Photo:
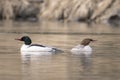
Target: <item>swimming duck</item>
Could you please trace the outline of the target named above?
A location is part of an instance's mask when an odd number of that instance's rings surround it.
[[[89,45],[91,41],[92,42],[97,41],[90,38],[84,38],[86,39],[82,40],[80,44],[76,46],[71,49],[71,52],[75,54],[91,54],[92,53],[92,49]]]
[[[24,36],[18,39],[14,39],[17,40],[25,42],[24,43],[21,47],[20,51],[21,49],[21,52],[54,52],[58,50],[59,50],[59,49],[52,47],[50,47],[38,44],[32,44],[32,41],[29,36]]]

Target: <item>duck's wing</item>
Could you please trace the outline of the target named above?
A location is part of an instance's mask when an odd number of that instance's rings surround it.
[[[32,44],[29,46],[35,46],[42,47],[46,47],[46,46],[39,44]]]
[[[53,51],[58,52],[64,52],[62,50],[55,47],[47,46],[46,46],[39,44],[31,44],[30,47],[33,46],[43,47],[44,49],[44,47],[49,48],[51,48]]]

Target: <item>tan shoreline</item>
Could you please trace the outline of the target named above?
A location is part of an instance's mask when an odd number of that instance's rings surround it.
[[[72,21],[93,21],[100,22],[104,20],[108,20],[111,16],[117,15],[120,16],[120,1],[118,0],[43,0],[43,2],[38,4],[37,8],[38,8],[41,10],[33,14],[34,11],[38,9],[34,6],[30,7],[34,9],[30,11],[29,6],[31,3],[27,0],[1,0],[0,3],[0,16],[5,19],[13,19],[17,16],[14,15],[18,14],[26,16],[28,15],[33,16],[29,14],[31,13],[35,16],[43,20],[55,20]],[[24,12],[26,13],[23,13]],[[25,14],[27,15],[24,15]]]

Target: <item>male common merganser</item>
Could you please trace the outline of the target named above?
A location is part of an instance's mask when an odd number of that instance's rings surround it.
[[[89,45],[91,41],[92,42],[97,41],[90,38],[85,38],[87,39],[82,40],[80,44],[71,49],[71,52],[74,54],[83,54],[90,55],[92,53],[92,49]]]
[[[32,43],[32,39],[31,41],[30,37],[26,36],[24,36],[19,39],[14,39],[17,40],[25,42],[24,43],[21,48],[21,52],[54,52],[58,50],[59,50],[59,49],[52,47],[48,47],[43,45],[37,44],[30,44]]]

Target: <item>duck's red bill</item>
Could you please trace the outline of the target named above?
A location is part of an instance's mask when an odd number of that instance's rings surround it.
[[[98,40],[96,40],[91,41],[94,42]]]
[[[21,41],[21,39],[17,38],[15,40]]]

